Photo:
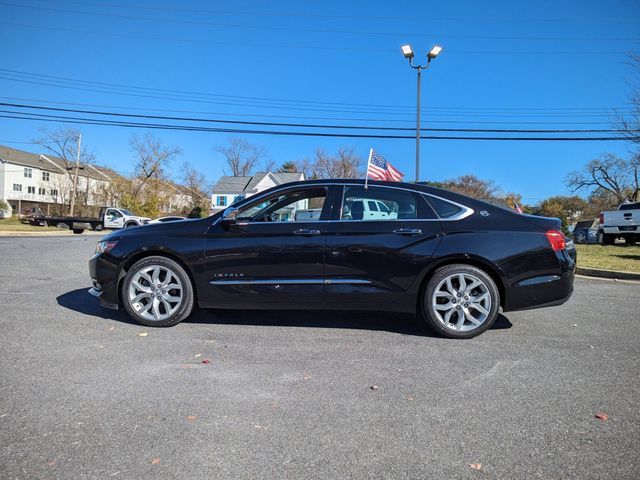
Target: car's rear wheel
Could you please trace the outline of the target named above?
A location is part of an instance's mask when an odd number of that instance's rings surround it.
[[[134,264],[126,274],[122,287],[122,299],[126,310],[133,319],[144,325],[162,327],[172,326],[187,318],[191,313],[194,307],[194,294],[191,280],[181,265],[169,258],[158,256],[151,256],[143,259]]]
[[[466,264],[454,264],[445,266],[435,271],[426,284],[422,294],[421,311],[422,315],[428,326],[436,332],[446,337],[463,339],[475,337],[490,328],[498,316],[500,301],[500,295],[495,283],[489,275],[481,269]]]

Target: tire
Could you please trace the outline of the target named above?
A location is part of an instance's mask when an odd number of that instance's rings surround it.
[[[101,231],[103,230],[103,226],[102,224],[98,224],[94,227],[94,231]]]
[[[602,234],[602,244],[605,245],[614,245],[616,237],[615,235],[611,234]]]
[[[584,232],[580,231],[575,236],[575,242],[579,244],[582,244],[587,243],[587,236]]]
[[[497,286],[491,277],[481,269],[465,264],[452,264],[440,268],[433,273],[424,286],[420,300],[419,310],[428,326],[435,332],[445,337],[457,339],[469,339],[481,334],[492,326],[498,316],[500,304],[500,296]],[[464,280],[463,284],[460,279]]]
[[[133,222],[131,222],[126,224],[125,223],[124,228],[128,228],[137,226],[139,225]]]
[[[194,291],[190,278],[182,266],[167,257],[157,256],[151,256],[143,259],[135,263],[128,271],[122,284],[121,299],[130,317],[142,325],[156,327],[167,327],[175,325],[188,317],[194,309]],[[175,288],[167,288],[174,284]]]

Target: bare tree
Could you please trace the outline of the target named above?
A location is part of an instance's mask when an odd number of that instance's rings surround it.
[[[330,155],[321,149],[316,149],[315,160],[312,167],[312,178],[360,178],[363,174],[361,168],[364,162],[360,156],[356,154],[353,148],[342,147],[338,151],[335,156]]]
[[[135,193],[139,193],[147,184],[151,180],[161,180],[164,176],[164,171],[176,157],[182,153],[181,148],[176,146],[164,146],[161,140],[146,132],[142,137],[135,134],[130,138],[130,151],[135,155],[134,166],[134,175],[136,178]]]
[[[60,194],[55,197],[61,199],[63,205],[70,201],[70,213],[72,216],[75,205],[77,193],[77,180],[78,170],[84,170],[87,163],[92,163],[95,157],[85,146],[80,152],[80,156],[78,160],[78,144],[81,133],[78,129],[67,126],[56,128],[43,127],[39,130],[41,136],[33,141],[40,146],[51,156],[59,160],[66,174],[65,179],[58,182],[57,189]],[[84,194],[82,205],[86,207],[88,197]]]
[[[265,147],[261,145],[253,144],[241,138],[231,137],[226,145],[220,145],[214,149],[224,156],[231,175],[234,176],[246,176],[250,175],[257,163],[266,158],[267,152]]]
[[[589,162],[582,171],[571,172],[566,178],[565,183],[574,193],[580,190],[590,190],[601,189],[608,192],[615,197],[619,204],[628,198],[638,200],[640,191],[640,162],[637,156],[631,160],[627,161],[610,153],[605,153],[599,158]]]
[[[190,198],[191,208],[194,209],[198,207],[202,208],[204,203],[209,200],[206,193],[209,188],[207,184],[206,177],[200,172],[194,168],[187,162],[185,162],[182,167],[181,171],[182,175],[182,183],[186,188]]]
[[[622,131],[629,140],[637,145],[640,145],[640,91],[638,79],[640,78],[640,54],[631,54],[629,57],[629,62],[636,72],[635,83],[631,85],[631,90],[628,96],[629,111],[625,113],[618,111],[614,111],[614,126]]]

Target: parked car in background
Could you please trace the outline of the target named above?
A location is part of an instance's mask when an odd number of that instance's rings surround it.
[[[422,185],[370,181],[366,190],[361,180],[313,180],[280,185],[246,199],[211,217],[184,222],[171,222],[147,225],[143,228],[113,232],[102,238],[89,262],[91,293],[106,307],[116,309],[122,306],[139,323],[150,326],[172,326],[187,318],[195,307],[237,309],[321,309],[393,311],[417,314],[437,333],[452,338],[471,338],[490,328],[500,312],[563,304],[572,295],[575,263],[567,248],[559,219],[522,215],[459,194]],[[322,208],[320,219],[276,221],[273,212],[305,200]],[[385,205],[394,215],[353,218],[354,205],[371,202]]]
[[[146,223],[151,224],[162,223],[179,221],[186,220],[186,217],[180,216],[164,216],[166,217],[162,217],[152,220]]]
[[[345,219],[354,220],[389,220],[398,218],[398,212],[392,210],[393,206],[386,205],[383,201],[367,198],[353,198],[346,202],[345,201],[343,215]]]
[[[149,222],[150,218],[137,216],[126,209],[111,207],[102,207],[97,218],[92,217],[64,216],[35,215],[29,218],[29,224],[37,226],[53,226],[64,229],[72,229],[74,233],[81,233],[85,230],[93,230],[100,231],[104,229],[117,229],[133,227],[143,225]]]
[[[599,217],[599,224],[598,235],[599,243],[606,245],[613,245],[616,239],[620,238],[624,239],[626,244],[633,244],[640,241],[640,202],[634,203],[624,203],[619,206],[617,210],[602,212]]]
[[[572,234],[573,239],[575,243],[582,244],[593,244],[598,243],[598,219],[593,219],[591,220],[586,220],[578,221],[573,229]]]

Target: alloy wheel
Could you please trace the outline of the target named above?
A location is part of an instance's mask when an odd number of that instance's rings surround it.
[[[446,277],[437,284],[431,299],[433,311],[438,322],[448,329],[459,332],[468,332],[479,328],[487,319],[491,311],[492,305],[491,295],[488,286],[478,277],[469,273],[455,273]]]
[[[131,279],[128,290],[128,299],[131,306],[138,315],[150,321],[162,321],[172,316],[182,305],[184,293],[182,284],[177,274],[166,266],[156,265],[149,265],[136,272]]]

